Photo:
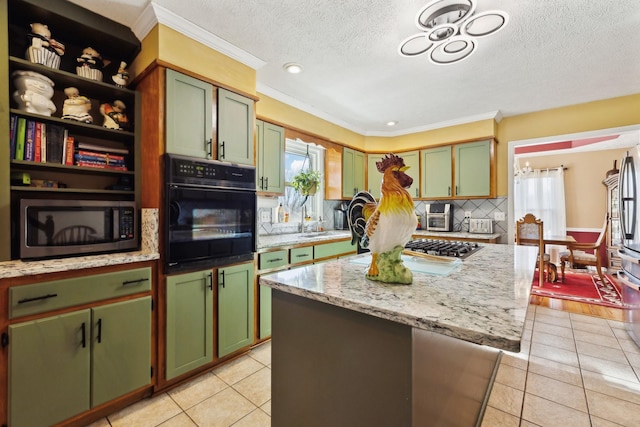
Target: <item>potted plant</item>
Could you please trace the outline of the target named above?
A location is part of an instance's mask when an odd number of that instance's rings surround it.
[[[305,170],[307,171],[302,171],[295,175],[291,184],[293,188],[301,194],[305,196],[310,196],[315,194],[319,185],[321,181],[320,173],[316,170]]]

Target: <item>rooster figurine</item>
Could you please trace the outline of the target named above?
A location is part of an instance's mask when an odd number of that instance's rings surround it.
[[[389,283],[397,283],[408,284],[412,283],[412,272],[402,264],[401,255],[402,251],[414,232],[417,224],[412,197],[406,189],[412,185],[413,179],[404,172],[409,168],[404,163],[403,159],[391,153],[386,156],[376,163],[377,170],[383,174],[381,189],[381,196],[379,202],[368,192],[363,191],[356,194],[350,203],[347,212],[349,227],[352,234],[352,243],[359,242],[361,247],[371,249],[372,259],[366,277],[373,280]]]

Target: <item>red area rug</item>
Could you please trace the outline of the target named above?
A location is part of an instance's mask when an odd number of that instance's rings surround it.
[[[551,283],[545,281],[542,288],[538,286],[538,274],[536,270],[533,282],[532,291],[532,295],[569,300],[612,307],[620,308],[624,307],[620,289],[614,278],[605,273],[605,283],[602,283],[597,273],[585,272],[565,272],[565,281],[561,282],[558,276],[558,282]]]

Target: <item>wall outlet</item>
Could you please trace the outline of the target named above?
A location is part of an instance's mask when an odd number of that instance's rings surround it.
[[[262,210],[260,213],[260,222],[263,223],[267,223],[271,221],[271,212],[268,210]]]
[[[470,211],[465,211],[464,216],[466,218],[471,218],[472,214],[472,212]]]
[[[504,221],[506,220],[506,216],[504,212],[495,212],[494,217],[496,221]]]

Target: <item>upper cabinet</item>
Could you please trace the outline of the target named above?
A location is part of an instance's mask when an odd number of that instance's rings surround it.
[[[251,165],[254,165],[254,100],[247,98],[219,87],[217,100],[218,104],[217,143],[218,160]]]
[[[250,165],[254,165],[254,101],[248,98],[221,88],[217,88],[217,121],[215,125],[217,132],[217,145],[214,147],[214,86],[209,83],[167,68],[166,79],[166,152],[208,159],[214,158],[218,160]]]
[[[455,152],[455,196],[459,198],[478,197],[495,197],[495,185],[492,185],[492,156],[493,148],[491,139],[477,142],[461,144],[454,146]]]
[[[343,149],[342,168],[342,198],[352,198],[356,193],[365,189],[364,181],[365,179],[364,169],[365,165],[365,157],[363,152],[357,151],[346,147]]]
[[[419,157],[420,155],[418,151],[413,151],[409,152],[395,153],[404,160],[405,165],[408,166],[407,174],[413,178],[413,184],[409,190],[408,190],[412,197],[416,198],[420,197],[420,162]],[[367,157],[367,190],[377,199],[379,199],[381,195],[381,184],[383,175],[377,169],[376,163],[382,159],[387,154],[369,154]]]
[[[258,192],[283,194],[285,189],[284,171],[285,143],[284,128],[261,120],[256,120],[257,158],[256,184]]]
[[[166,75],[166,152],[195,157],[212,159],[212,132],[213,86],[205,82],[167,68]]]
[[[20,198],[120,199],[140,201],[140,94],[127,87],[126,65],[131,63],[140,50],[140,43],[130,29],[67,1],[55,0],[0,0],[0,31],[4,33],[0,43],[0,66],[6,82],[0,90],[0,131],[7,141],[0,149],[0,205],[8,208],[0,216],[0,234],[9,236],[10,222],[9,207],[15,207]],[[0,260],[10,259],[8,244],[0,246]],[[11,213],[17,221],[17,209],[13,209]]]
[[[422,198],[450,198],[452,195],[452,146],[442,146],[437,148],[426,149],[421,151],[422,161],[422,176],[421,174],[422,194]]]
[[[481,141],[444,146],[421,150],[422,162],[422,197],[429,199],[477,198],[495,198],[495,175],[493,155],[495,140],[486,140]]]

